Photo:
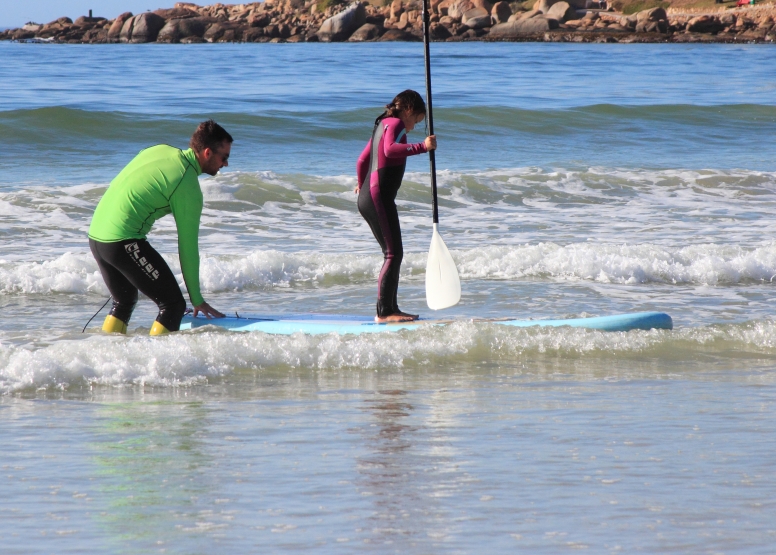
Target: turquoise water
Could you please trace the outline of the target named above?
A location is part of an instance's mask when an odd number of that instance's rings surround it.
[[[416,44],[33,45],[1,43],[0,62],[0,430],[3,500],[0,504],[0,538],[4,553],[484,553],[533,552],[770,553],[776,531],[772,522],[776,340],[773,279],[776,275],[776,145],[776,51],[767,46],[679,45],[436,44],[432,48],[441,232],[462,274],[462,303],[437,314],[424,306],[424,267],[431,231],[428,161],[412,158],[398,199],[406,252],[400,289],[402,309],[432,317],[461,317],[451,326],[377,337],[240,334],[206,328],[151,340],[147,335],[156,310],[142,297],[126,338],[99,334],[101,316],[80,332],[108,295],[84,238],[91,214],[107,184],[139,149],[161,142],[184,147],[197,122],[212,116],[236,137],[227,171],[201,180],[205,200],[201,236],[203,294],[213,306],[227,312],[372,314],[380,251],[354,206],[355,163],[381,107],[403,88],[423,89],[422,49]],[[674,317],[674,331],[606,333],[575,329],[510,329],[466,320],[473,317],[563,318],[661,310]],[[161,219],[149,238],[179,274],[174,222]]]

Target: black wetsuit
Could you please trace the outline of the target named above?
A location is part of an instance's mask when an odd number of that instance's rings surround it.
[[[174,275],[161,255],[144,239],[131,239],[109,243],[104,243],[89,239],[90,248],[113,299],[113,306],[109,314],[127,324],[138,300],[138,290],[155,302],[160,307],[156,321],[170,331],[178,331],[182,317],[186,308],[186,303]]]

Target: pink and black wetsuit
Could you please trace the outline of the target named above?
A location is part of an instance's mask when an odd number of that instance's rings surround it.
[[[360,189],[357,208],[369,225],[384,254],[384,262],[378,278],[377,316],[383,317],[400,312],[397,303],[397,293],[403,250],[400,226],[395,199],[403,178],[407,157],[427,152],[424,143],[407,144],[405,125],[399,118],[386,117],[378,120],[371,139],[357,161],[357,173]]]

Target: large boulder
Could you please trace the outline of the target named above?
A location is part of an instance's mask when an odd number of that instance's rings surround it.
[[[305,2],[304,0],[287,0],[284,4],[284,9],[286,13],[292,13],[303,8],[304,8]]]
[[[451,31],[444,25],[440,23],[431,23],[429,30],[429,34],[431,39],[437,41],[444,41],[453,36]]]
[[[124,12],[117,17],[112,23],[108,31],[108,40],[114,42],[118,41],[123,26],[127,20],[132,18],[133,16],[132,12]]]
[[[119,35],[119,39],[121,43],[126,43],[130,41],[133,27],[135,20],[134,16],[125,20]]]
[[[160,16],[151,12],[147,12],[133,17],[134,21],[129,42],[136,43],[142,43],[155,42],[160,31],[165,26],[165,20]]]
[[[160,31],[157,37],[157,42],[162,43],[176,43],[180,42],[181,35],[179,29],[179,22],[182,20],[176,19],[170,19]]]
[[[528,35],[543,33],[558,28],[559,24],[556,20],[539,15],[531,18],[499,24],[492,27],[487,36],[489,39],[500,40],[513,40]]]
[[[398,20],[398,19],[404,11],[402,0],[393,0],[390,6],[389,18],[393,20]]]
[[[475,8],[482,8],[490,14],[492,9],[493,5],[489,0],[470,0]]]
[[[640,23],[646,21],[654,22],[662,20],[667,20],[667,13],[662,7],[652,8],[653,9],[645,10],[641,11],[636,14],[636,19],[637,23]]]
[[[461,20],[465,12],[475,7],[473,3],[469,0],[456,0],[451,3],[448,9],[447,15],[452,18],[456,20]]]
[[[546,13],[547,18],[555,19],[562,23],[579,18],[575,9],[571,7],[569,3],[565,1],[561,1],[553,4]]]
[[[371,41],[377,38],[381,35],[382,29],[374,24],[366,23],[360,27],[349,37],[348,41],[353,42]]]
[[[264,13],[259,14],[254,14],[248,18],[248,23],[250,27],[263,28],[267,26],[271,23],[271,15]]]
[[[377,40],[382,42],[385,41],[421,41],[422,38],[412,33],[398,29],[389,29]]]
[[[462,19],[462,23],[471,29],[479,29],[492,26],[491,17],[488,11],[483,8],[474,8],[464,12]]]
[[[540,10],[546,14],[553,5],[563,0],[537,0],[532,8]],[[587,0],[565,0],[573,9],[585,9]]]
[[[46,25],[69,25],[73,24],[73,21],[68,17],[64,16],[50,22]]]
[[[179,20],[178,27],[179,31],[181,34],[181,38],[194,36],[199,37],[203,37],[209,25],[215,21],[206,17],[198,17],[196,18],[188,18]]]
[[[238,22],[228,21],[219,21],[209,26],[202,37],[208,42],[233,42],[242,40],[243,33],[248,27]],[[288,32],[283,39],[291,35]],[[282,35],[278,30],[278,36]]]
[[[538,0],[534,3],[533,10],[537,10],[542,12],[542,13],[546,14],[552,6],[554,4],[561,0]]]
[[[170,19],[160,31],[157,37],[157,42],[166,43],[177,43],[187,37],[203,37],[207,28],[213,21],[207,18],[198,17],[194,18],[188,18],[181,19]]]
[[[482,29],[490,27],[494,24],[490,15],[486,16],[481,16],[473,18],[467,19],[462,24],[471,29]]]
[[[534,9],[526,12],[517,12],[513,14],[508,20],[508,22],[519,21],[543,15],[543,13],[539,10]]]
[[[12,40],[24,40],[31,39],[35,37],[35,31],[27,31],[22,28],[11,30],[11,36],[10,34]]]
[[[441,16],[448,16],[449,10],[450,5],[452,4],[452,0],[443,0],[436,4],[436,13]]]
[[[95,44],[101,44],[108,43],[108,29],[103,27],[96,27],[87,31],[82,38],[82,42],[86,43]]]
[[[272,39],[265,35],[265,28],[255,27],[248,27],[243,34],[242,40],[245,42],[267,42]]]
[[[658,32],[665,33],[668,27],[666,11],[662,8],[658,7],[647,10],[643,10],[627,18],[627,26],[636,32],[641,33]]]
[[[716,34],[724,28],[724,24],[716,17],[709,15],[703,15],[689,20],[686,29],[688,32],[701,33],[705,33]]]
[[[175,19],[181,19],[194,17],[198,17],[200,13],[181,5],[176,5],[176,7],[168,9],[158,9],[152,12],[166,20]]]
[[[317,33],[320,40],[329,42],[338,42],[347,40],[358,28],[365,24],[366,20],[366,10],[365,5],[360,2],[356,2],[342,12],[331,17],[324,21]]]
[[[463,13],[462,17],[462,21],[478,17],[486,16],[490,15],[488,11],[483,8],[472,8]]]
[[[508,21],[512,14],[511,8],[508,2],[504,1],[500,1],[495,4],[491,10],[491,14],[493,17],[496,23],[504,23]]]
[[[74,25],[81,26],[88,26],[91,24],[97,23],[107,20],[103,17],[81,16],[75,20]]]

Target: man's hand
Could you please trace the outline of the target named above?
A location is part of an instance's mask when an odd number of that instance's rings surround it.
[[[193,312],[193,316],[196,317],[200,312],[205,315],[208,319],[215,318],[222,318],[226,316],[210,306],[207,302],[203,302],[203,303],[199,305],[194,307]]]

